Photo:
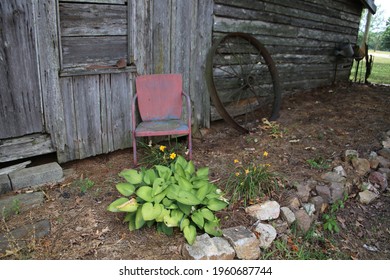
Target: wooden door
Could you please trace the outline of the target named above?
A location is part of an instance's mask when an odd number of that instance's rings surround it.
[[[38,64],[34,18],[33,0],[9,0],[0,2],[0,139],[15,137],[38,132],[43,132],[44,128],[42,110],[42,104],[39,79]]]

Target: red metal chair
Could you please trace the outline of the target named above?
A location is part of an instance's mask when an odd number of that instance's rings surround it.
[[[133,99],[132,106],[132,136],[134,160],[134,165],[137,166],[137,152],[136,137],[142,137],[172,135],[188,135],[188,140],[189,158],[192,159],[191,113],[191,104],[189,96],[184,93],[182,89],[182,78],[181,74],[154,74],[152,75],[141,75],[136,78],[136,93]],[[182,120],[183,103],[182,96],[186,98],[186,120]],[[137,124],[136,119],[136,102],[138,98],[138,107],[141,119],[141,122]]]

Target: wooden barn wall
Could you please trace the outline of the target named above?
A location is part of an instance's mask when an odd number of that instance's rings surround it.
[[[76,159],[80,159],[129,147],[131,146],[131,116],[130,105],[134,92],[133,83],[136,69],[133,65],[120,68],[113,67],[119,59],[125,59],[128,65],[131,63],[129,54],[129,30],[134,22],[128,22],[128,14],[129,8],[126,1],[120,0],[104,0],[70,1],[59,1],[59,12],[60,54],[61,67],[59,84],[64,113],[65,143],[63,153],[60,161],[64,162]]]
[[[329,85],[336,81],[348,81],[350,71],[353,59],[343,59],[336,61],[334,53],[335,47],[339,44],[347,41],[356,42],[362,8],[362,4],[358,1],[344,0],[298,0],[294,1],[274,0],[251,1],[247,0],[215,0],[213,23],[213,40],[217,39],[229,32],[244,32],[252,34],[267,48],[276,64],[279,72],[284,92],[290,92],[296,90],[309,89]]]
[[[29,1],[21,0],[11,0],[0,3],[0,125],[0,139],[11,138],[44,131],[42,107],[37,58],[37,48],[36,44],[37,36],[35,28],[36,23],[35,19],[34,4]]]
[[[193,108],[193,121],[195,126],[209,126],[210,118],[208,107],[210,103],[204,76],[205,64],[207,53],[211,45],[213,0],[194,0],[190,1],[174,0],[137,0],[129,2],[132,6],[132,13],[130,17],[134,23],[132,34],[134,60],[138,74],[169,73],[179,73],[183,75],[184,91],[191,96]]]

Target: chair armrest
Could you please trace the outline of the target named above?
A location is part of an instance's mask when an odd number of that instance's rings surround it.
[[[134,131],[136,127],[136,108],[137,94],[135,93],[132,99],[131,106],[131,112],[132,126],[132,130]]]
[[[186,105],[188,125],[189,129],[191,127],[192,117],[192,113],[191,102],[190,98],[186,93],[182,92],[182,96],[184,96],[186,100]]]

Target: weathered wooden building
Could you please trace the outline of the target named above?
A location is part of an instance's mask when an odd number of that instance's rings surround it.
[[[335,64],[334,48],[342,41],[356,42],[362,9],[369,8],[371,12],[375,12],[373,1],[353,0],[299,0],[295,1],[275,0],[103,0],[9,0],[0,2],[0,163],[56,151],[59,163],[109,152],[131,146],[130,133],[131,124],[130,101],[135,92],[134,79],[137,74],[162,73],[183,73],[185,91],[190,94],[193,105],[194,126],[210,126],[210,103],[204,76],[206,56],[214,40],[229,32],[244,32],[252,34],[267,47],[277,65],[284,91],[313,88],[348,80],[352,60],[347,58]]]

